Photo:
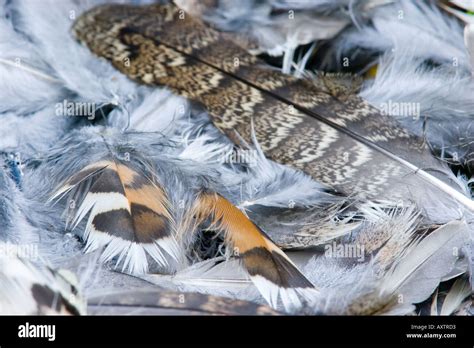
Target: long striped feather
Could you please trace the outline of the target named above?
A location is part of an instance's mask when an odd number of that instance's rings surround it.
[[[263,62],[252,56],[231,40],[229,35],[212,29],[175,6],[169,5],[133,6],[109,5],[95,8],[79,17],[73,28],[76,37],[98,55],[110,60],[115,67],[134,80],[147,85],[165,85],[177,93],[205,105],[215,125],[237,143],[239,134],[248,142],[251,137],[250,119],[254,120],[257,139],[266,155],[273,160],[302,170],[319,181],[345,192],[375,198],[390,194],[390,198],[409,199],[415,197],[422,200],[429,193],[439,198],[435,200],[426,198],[424,203],[441,207],[452,200],[474,212],[474,203],[461,192],[449,168],[436,160],[422,139],[408,132],[392,118],[382,114],[355,95],[335,96],[321,88],[321,82],[297,79],[265,66]]]

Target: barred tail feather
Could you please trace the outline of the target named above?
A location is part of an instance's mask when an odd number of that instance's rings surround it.
[[[305,301],[309,301],[317,292],[313,285],[297,268],[293,263],[260,229],[249,220],[245,214],[220,195],[212,193],[202,193],[197,200],[194,209],[194,216],[199,224],[210,218],[212,228],[224,233],[227,245],[233,247],[234,254],[240,258],[252,281],[266,301],[274,308],[278,308],[280,299],[285,310],[290,311],[301,307]]]
[[[106,262],[116,258],[116,264],[122,266],[122,271],[137,274],[147,272],[149,267],[147,254],[161,266],[168,266],[167,254],[177,260],[177,246],[173,235],[174,221],[169,209],[170,204],[163,189],[151,179],[139,173],[127,165],[110,160],[105,160],[89,165],[73,176],[57,190],[53,197],[57,199],[70,192],[78,200],[72,208],[72,228],[75,229],[82,220],[88,217],[85,229],[81,234],[86,243],[85,251],[91,251],[104,247],[101,260]],[[81,189],[80,184],[89,185],[82,196],[77,194]],[[72,189],[77,189],[73,194]]]

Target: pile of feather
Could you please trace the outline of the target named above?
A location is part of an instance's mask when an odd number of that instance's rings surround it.
[[[205,111],[165,88],[140,85],[119,72],[109,62],[94,55],[71,34],[71,27],[83,12],[110,1],[0,0],[0,314],[207,314],[466,315],[473,314],[474,218],[473,190],[474,158],[474,51],[474,30],[436,2],[375,0],[299,1],[274,0],[212,1],[176,0],[176,4],[193,16],[235,36],[241,45],[283,73],[321,83],[346,95],[357,94],[401,124],[408,133],[423,139],[430,149],[434,170],[420,163],[408,163],[414,175],[426,181],[426,187],[409,186],[410,179],[402,176],[376,195],[367,196],[354,185],[351,193],[334,190],[330,181],[319,182],[299,170],[268,160],[256,140],[239,148],[215,127]],[[256,231],[261,247],[271,252],[274,263],[259,262],[258,254],[238,253],[251,241],[240,241],[238,227]],[[329,147],[324,171],[329,179],[333,170]],[[387,182],[384,172],[370,180],[373,187]],[[287,22],[288,14],[300,16],[298,21]],[[139,0],[128,2],[144,6],[152,1]],[[251,161],[230,160],[252,154]],[[286,280],[287,272],[298,275]]]

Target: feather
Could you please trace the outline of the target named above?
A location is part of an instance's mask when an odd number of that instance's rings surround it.
[[[56,271],[40,264],[35,264],[30,261],[16,257],[6,256],[0,256],[0,282],[2,285],[0,288],[0,313],[3,315],[35,315],[68,314],[74,315],[81,314],[85,314],[85,304],[83,299],[78,292],[76,280],[73,275],[64,270]],[[1,242],[2,249],[5,245]]]
[[[441,227],[432,225],[463,217],[463,212],[440,192],[406,179],[415,174],[385,170],[386,157],[369,158],[375,169],[372,175],[364,170],[354,174],[352,162],[364,162],[366,153],[352,143],[343,147],[342,153],[333,146],[332,132],[312,134],[317,141],[306,149],[317,149],[319,157],[312,163],[321,164],[308,171],[316,181],[298,171],[298,151],[291,151],[283,128],[262,135],[262,129],[277,124],[279,113],[267,108],[270,104],[260,105],[271,117],[252,128],[249,116],[242,133],[245,141],[232,130],[226,131],[238,145],[238,149],[209,123],[205,113],[196,113],[195,105],[162,89],[134,84],[115,71],[106,61],[95,58],[67,34],[72,23],[68,10],[74,10],[77,15],[92,4],[67,1],[58,6],[51,1],[49,6],[28,1],[5,2],[0,2],[0,29],[0,49],[0,60],[5,57],[7,64],[0,64],[3,80],[14,92],[9,100],[0,95],[0,106],[8,106],[10,111],[1,113],[0,151],[21,153],[22,165],[0,164],[0,238],[9,242],[38,244],[41,263],[67,268],[78,275],[83,295],[91,300],[90,313],[131,313],[123,304],[139,311],[140,304],[151,304],[150,298],[162,294],[164,298],[157,307],[139,313],[156,314],[163,309],[170,315],[177,293],[162,293],[162,288],[180,292],[197,292],[265,303],[250,279],[243,260],[232,257],[233,245],[222,230],[214,239],[226,256],[203,261],[193,248],[214,217],[176,236],[179,244],[178,261],[163,252],[170,265],[166,270],[148,255],[139,257],[139,270],[146,259],[149,273],[132,275],[122,273],[124,262],[114,256],[107,265],[99,263],[105,246],[83,255],[80,241],[69,232],[80,207],[68,208],[68,198],[81,202],[105,168],[72,187],[69,181],[88,167],[106,160],[116,172],[121,164],[158,185],[169,204],[169,212],[179,228],[188,219],[202,192],[223,197],[259,228],[278,246],[293,247],[323,245],[308,250],[286,253],[320,293],[295,299],[292,292],[282,291],[287,308],[299,302],[307,302],[295,313],[340,314],[416,314],[413,304],[425,300],[440,282],[465,274],[467,257],[450,257],[448,250],[455,244],[462,256],[470,251],[458,234],[426,260],[392,293],[379,294],[386,277],[391,281],[398,259],[416,260],[414,252],[430,248],[418,237],[428,237]],[[106,119],[99,121],[107,127],[82,127],[85,123],[58,116],[52,106],[64,99],[114,105]],[[366,249],[362,258],[330,258],[320,250],[334,244],[353,243]],[[346,104],[354,102],[349,92],[330,77],[318,77],[311,83]],[[333,1],[317,0],[306,5],[327,5],[331,12],[344,12],[359,24],[359,1]],[[267,159],[269,140],[281,137],[281,153],[294,162],[291,169]],[[328,187],[335,183],[338,190],[354,194],[365,191],[366,186],[378,187],[386,179],[386,188],[370,189],[373,202],[359,201],[338,194]],[[236,153],[256,155],[252,164],[221,160]],[[410,162],[433,174],[431,161],[422,163],[408,153]],[[73,231],[83,237],[88,220],[87,213]],[[54,205],[43,204],[54,194],[53,189],[64,187]],[[197,313],[180,303],[174,314]],[[35,263],[33,274],[43,277],[45,266]],[[405,201],[399,205],[379,201],[397,197]],[[228,314],[234,313],[229,302],[218,300]],[[458,71],[459,86],[464,86],[464,65]],[[190,295],[192,299],[216,303],[213,298]],[[34,307],[28,288],[22,298]],[[459,191],[468,196],[469,178]],[[305,122],[297,128],[296,136],[305,133]],[[57,281],[48,277],[48,288],[56,287]],[[23,308],[17,295],[14,299],[17,311]],[[446,63],[445,81],[453,80]],[[412,201],[417,202],[422,214],[408,204]],[[66,207],[67,228],[60,216]],[[86,76],[92,83],[78,81],[77,76]],[[205,89],[215,79],[202,80]],[[467,314],[465,301],[458,312]],[[107,306],[98,305],[101,298],[109,301]],[[180,38],[179,32],[170,27],[172,35]],[[23,64],[11,66],[18,56]],[[398,149],[390,143],[387,147],[395,153]],[[280,297],[278,309],[286,309]],[[339,110],[330,119],[338,120]],[[202,89],[190,81],[195,91]],[[403,295],[404,303],[399,303],[398,295]],[[348,161],[342,156],[348,148]],[[232,102],[222,102],[232,109]],[[131,161],[123,159],[128,152]],[[450,95],[446,103],[457,96]]]
[[[90,298],[88,309],[91,314],[98,314],[102,315],[111,314],[115,315],[119,313],[123,315],[279,315],[279,313],[266,306],[254,304],[250,302],[194,293],[164,291],[156,289],[152,290],[134,289],[123,290],[105,295]]]
[[[383,278],[389,268],[405,248],[408,241],[412,239],[418,225],[416,210],[412,207],[402,208],[371,204],[363,209],[368,220],[361,223],[360,227],[353,232],[354,235],[325,245],[323,251],[317,252],[304,268],[304,272],[321,290],[321,295],[312,305],[308,313],[320,313],[341,315],[367,315],[384,314],[391,310],[413,310],[411,304],[401,307],[393,295],[381,296],[378,289],[383,283]],[[339,256],[338,249],[343,251]],[[350,247],[345,250],[344,246]]]
[[[359,30],[353,29],[343,34],[337,44],[338,54],[338,62],[342,62],[342,57],[352,56],[348,53],[355,48],[361,48],[377,52],[386,52],[390,50],[406,50],[415,47],[414,51],[417,58],[434,61],[441,64],[451,65],[455,64],[462,69],[469,70],[469,59],[463,43],[463,30],[458,21],[443,14],[433,2],[403,0],[394,2],[394,4],[376,9],[372,17],[372,23],[363,27]]]
[[[119,128],[125,128],[124,125],[130,130],[136,132],[153,132],[165,134],[169,136],[177,135],[175,130],[181,130],[181,127],[190,128],[190,123],[189,118],[190,112],[188,103],[182,98],[174,95],[168,91],[159,89],[152,90],[144,87],[137,87],[135,97],[123,105],[123,108],[115,108],[107,117],[107,123],[110,127]]]
[[[115,257],[119,257],[118,264],[122,264],[122,269],[134,273],[142,273],[148,271],[148,264],[145,254],[149,255],[162,266],[167,266],[168,262],[164,252],[172,257],[177,258],[176,242],[172,234],[173,218],[169,210],[169,202],[162,188],[151,178],[139,173],[128,166],[113,159],[106,159],[102,161],[93,163],[79,171],[58,189],[51,199],[54,200],[69,192],[74,188],[80,192],[82,186],[87,185],[87,191],[85,195],[78,198],[73,194],[72,203],[77,199],[77,208],[73,207],[72,220],[73,229],[88,215],[87,225],[82,237],[86,242],[86,251],[93,251],[102,246],[106,246],[102,254],[102,260],[108,261]]]
[[[64,117],[58,117],[54,116],[54,106],[48,106],[26,117],[21,117],[14,113],[7,113],[1,114],[2,127],[0,129],[0,151],[11,152],[15,152],[23,159],[33,158],[48,150],[52,143],[58,141],[71,126],[70,120]],[[43,140],[48,138],[48,143]],[[14,133],[11,129],[15,129]]]
[[[289,64],[294,58],[295,49],[299,46],[331,39],[338,35],[352,21],[357,24],[367,19],[374,8],[393,2],[392,0],[370,0],[352,1],[348,0],[332,1],[279,1],[272,0],[262,1],[248,0],[238,3],[223,0],[219,1],[211,1],[175,0],[175,4],[193,16],[201,18],[221,30],[232,33],[241,46],[245,47],[254,54],[262,52],[278,56],[284,54],[283,59],[286,63],[283,72],[289,73]],[[311,49],[307,52],[311,53]]]
[[[471,294],[471,290],[469,282],[466,278],[461,277],[456,280],[448,292],[444,300],[441,308],[440,315],[450,315],[454,313],[460,306],[466,297],[467,297]]]
[[[465,27],[464,34],[464,41],[467,49],[469,53],[470,59],[471,72],[474,77],[474,23],[471,23]]]
[[[314,296],[316,292],[313,286],[298,270],[291,260],[256,226],[238,209],[222,197],[214,194],[203,193],[199,198],[194,208],[193,216],[196,216],[197,225],[210,217],[211,221],[210,228],[224,233],[226,242],[233,248],[233,253],[240,258],[252,281],[266,300],[273,308],[277,308],[280,299],[286,311],[291,311],[302,306],[302,298]]]
[[[361,212],[365,213],[365,219],[356,233],[351,242],[363,248],[364,252],[368,255],[374,255],[374,263],[382,269],[388,268],[413,240],[413,236],[420,222],[420,213],[416,210],[414,206],[402,207],[377,205],[369,204],[361,207]]]
[[[239,205],[245,208],[255,206],[280,207],[286,207],[290,204],[306,207],[313,205],[317,196],[319,206],[331,203],[339,203],[345,199],[332,190],[332,188],[315,181],[310,177],[299,171],[288,168],[266,159],[264,154],[256,138],[255,130],[252,134],[253,147],[247,145],[253,156],[249,162],[248,177],[258,178],[261,180],[246,180],[241,189],[242,196],[247,198]],[[261,195],[270,192],[272,194]],[[295,194],[295,190],[300,192]]]
[[[188,16],[181,20],[179,10],[171,5],[150,7],[106,6],[91,10],[76,21],[73,29],[76,36],[94,52],[111,60],[115,67],[132,78],[146,84],[166,85],[179,94],[202,102],[207,108],[216,126],[237,143],[236,130],[249,142],[251,134],[250,119],[254,117],[257,138],[266,155],[277,161],[303,170],[319,181],[346,192],[373,197],[386,192],[390,183],[390,198],[405,199],[420,190],[433,192],[440,199],[430,203],[453,201],[470,211],[474,210],[473,202],[460,192],[450,170],[435,159],[420,138],[409,134],[393,120],[380,114],[354,95],[343,103],[326,94],[307,81],[294,79],[271,70],[257,67],[258,61],[220,34]],[[160,63],[152,68],[157,73],[144,73],[149,63],[145,60],[151,50],[161,57]],[[190,46],[183,38],[197,32],[203,36]],[[235,65],[220,57],[225,46],[225,57],[239,57],[239,64]],[[108,31],[110,21],[123,23]],[[222,84],[230,86],[219,90],[219,96],[215,88]],[[106,41],[115,42],[111,50]],[[130,61],[127,67],[123,62],[127,57]],[[304,123],[304,133],[298,130]],[[174,35],[177,29],[181,35]],[[100,36],[105,40],[96,40]]]
[[[0,30],[2,33],[0,40],[0,73],[2,77],[0,84],[3,92],[1,95],[0,112],[4,112],[9,111],[17,113],[28,113],[45,107],[52,103],[58,98],[63,97],[65,92],[62,88],[46,63],[39,57],[37,48],[23,35],[15,30],[11,19],[12,15],[7,4],[2,0],[0,12]]]
[[[43,201],[38,202],[32,199],[24,192],[26,187],[20,188],[24,183],[25,175],[21,175],[16,182],[12,179],[12,175],[0,156],[0,241],[5,243],[6,248],[18,255],[31,261],[43,263],[54,269],[60,267],[64,261],[80,253],[80,248],[77,242],[62,232],[50,227],[59,225],[58,220],[54,218],[48,208]],[[26,173],[26,167],[20,169]]]
[[[151,274],[140,276],[143,279],[151,283],[173,291],[196,292],[213,295],[239,299],[243,299],[254,302],[264,302],[264,300],[259,294],[239,260],[220,256],[196,263],[172,275]]]
[[[280,247],[285,249],[310,247],[349,233],[356,227],[357,223],[349,223],[355,213],[347,208],[352,202],[349,198],[339,195],[327,186],[315,181],[304,173],[276,163],[266,159],[256,139],[255,134],[252,135],[253,146],[246,145],[248,149],[242,150],[252,154],[245,178],[240,184],[240,192],[236,199],[239,208],[244,210],[251,220],[268,233],[269,237]]]
[[[324,211],[316,207],[312,208],[301,208],[295,207],[281,208],[256,206],[246,210],[246,214],[250,217],[252,221],[262,228],[272,239],[278,246],[286,250],[295,249],[312,248],[330,241],[347,235],[357,230],[360,225],[360,221],[355,218],[358,212],[349,210],[346,208],[336,205],[327,207]],[[364,216],[359,219],[363,220]]]
[[[210,2],[210,3],[203,2],[175,0],[176,5],[183,9],[188,13],[194,16],[198,16],[211,23],[221,30],[237,32],[246,37],[250,37],[252,50],[254,54],[265,52],[276,57],[285,54],[285,60],[292,61],[294,52],[297,47],[314,41],[331,39],[339,33],[349,22],[349,18],[343,18],[323,16],[313,13],[295,11],[295,7],[291,8],[292,12],[274,11],[273,4],[268,2],[245,1],[238,4],[231,1]],[[288,20],[289,16],[292,20]]]
[[[430,308],[430,315],[434,316],[437,315],[438,315],[438,307],[437,309],[438,301],[438,290],[440,289],[436,289],[435,293],[434,294]]]
[[[73,229],[86,243],[85,251],[92,251],[102,247],[101,258],[130,273],[140,275],[151,271],[155,273],[167,273],[187,267],[185,251],[190,249],[205,220],[211,219],[211,226],[224,235],[228,249],[237,248],[246,268],[257,282],[257,288],[266,296],[272,306],[277,307],[280,297],[286,310],[294,310],[301,305],[304,298],[314,291],[309,283],[279,249],[238,209],[221,195],[213,192],[226,192],[228,185],[219,182],[221,175],[213,169],[217,164],[180,159],[183,149],[179,145],[163,147],[170,140],[163,135],[139,133],[121,133],[117,130],[101,127],[90,127],[69,135],[49,154],[49,158],[36,170],[36,175],[44,171],[49,172],[52,177],[51,183],[60,182],[59,187],[51,195],[50,201],[68,202],[66,209],[68,217],[66,226],[67,230]],[[156,223],[147,225],[143,232],[136,223],[142,215],[140,210],[133,207],[139,204],[159,214]],[[124,213],[122,225],[107,215]],[[149,267],[146,252],[161,268]],[[234,180],[227,174],[223,177],[227,183],[241,178],[238,174]],[[151,236],[142,234],[156,230],[160,233]],[[259,261],[265,261],[270,267],[259,267]],[[171,277],[173,282],[180,283],[179,277]],[[125,153],[129,154],[129,162],[123,159]],[[65,156],[64,147],[72,150]],[[88,141],[88,146],[84,149],[82,141]],[[169,259],[174,263],[169,265],[164,264]],[[321,198],[315,193],[315,202]],[[171,244],[174,239],[178,245]]]
[[[62,81],[65,88],[78,94],[82,100],[98,104],[115,102],[122,103],[129,95],[133,95],[135,85],[128,81],[124,81],[121,76],[116,76],[108,63],[102,61],[98,61],[86,50],[74,44],[70,37],[69,28],[76,15],[92,4],[62,3],[52,3],[48,6],[28,1],[19,1],[10,5],[16,22],[16,30],[29,35],[37,48],[42,59],[48,62],[54,71],[54,75]],[[54,23],[46,19],[52,16],[58,19]]]
[[[22,209],[27,206],[24,198],[16,185],[7,169],[7,165],[1,156],[0,159],[0,227],[0,241],[7,243],[12,243],[16,245],[33,245],[39,242],[36,230],[28,220]]]
[[[443,226],[434,231],[424,238],[404,250],[403,255],[399,257],[387,274],[384,278],[383,284],[380,289],[381,294],[398,293],[403,295],[406,301],[413,303],[417,303],[426,299],[435,289],[444,275],[450,272],[454,266],[456,261],[461,255],[462,248],[466,245],[470,231],[465,223],[454,221]]]
[[[414,304],[425,301],[435,290],[442,279],[456,267],[456,262],[463,257],[462,251],[468,241],[469,226],[462,222],[454,221],[427,234],[421,226],[414,209],[405,209],[397,213],[391,212],[396,218],[379,214],[380,221],[356,237],[347,241],[351,246],[355,245],[363,251],[363,259],[353,255],[343,259],[332,259],[331,255],[317,253],[304,269],[304,273],[320,288],[320,295],[312,304],[310,313],[317,313],[353,315],[405,315],[415,312]]]
[[[14,17],[8,4],[1,0],[0,5],[0,54],[0,88],[2,92],[0,96],[0,115],[2,126],[0,130],[0,151],[12,151],[26,155],[30,155],[38,151],[46,150],[47,146],[42,140],[46,137],[53,142],[58,139],[67,127],[69,119],[54,116],[54,102],[67,97],[67,92],[56,78],[54,72],[40,56],[37,47],[29,41],[27,37],[15,29],[12,18]],[[10,131],[15,128],[15,132]]]
[[[193,132],[184,131],[184,140],[185,147],[178,157],[182,159],[197,161],[205,165],[217,165],[224,186],[217,190],[225,193],[236,206],[245,211],[252,221],[262,228],[277,245],[286,249],[316,246],[321,240],[326,241],[349,233],[357,224],[348,223],[356,211],[346,211],[348,206],[353,203],[346,197],[339,195],[330,188],[315,181],[300,171],[272,162],[265,157],[257,141],[253,135],[253,145],[245,144],[245,148],[239,149],[233,149],[231,144],[223,140],[221,134],[210,129],[206,129],[204,134],[195,131],[196,126],[192,125]],[[239,158],[243,158],[245,163],[240,163]]]
[[[474,151],[472,144],[472,120],[474,104],[471,97],[474,92],[474,83],[469,75],[453,72],[451,68],[442,67],[434,68],[427,67],[416,55],[416,49],[410,48],[385,54],[380,61],[375,79],[364,86],[359,94],[365,99],[388,115],[395,118],[414,134],[425,137],[430,146],[438,156],[449,163],[460,164],[472,171]]]
[[[464,22],[468,24],[474,21],[472,17],[473,7],[469,2],[455,0],[451,1],[447,1],[443,0],[438,3],[441,8],[445,10],[451,14],[457,17]]]

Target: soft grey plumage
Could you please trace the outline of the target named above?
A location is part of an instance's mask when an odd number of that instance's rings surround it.
[[[195,292],[265,303],[239,263],[217,238],[218,252],[190,232],[180,246],[180,257],[166,269],[147,258],[150,272],[134,277],[116,272],[117,258],[103,256],[103,247],[83,254],[85,220],[73,232],[65,227],[65,201],[45,204],[57,188],[72,175],[111,152],[118,157],[129,154],[135,166],[141,158],[151,165],[169,195],[176,221],[185,220],[185,212],[190,209],[196,192],[204,188],[220,193],[241,209],[279,245],[287,249],[312,247],[303,251],[296,249],[288,254],[304,273],[321,291],[309,301],[305,314],[417,314],[415,306],[429,298],[441,282],[457,277],[455,285],[436,314],[454,313],[470,292],[466,274],[472,275],[473,236],[472,217],[459,210],[456,204],[434,209],[429,203],[438,198],[417,192],[412,205],[384,201],[384,197],[369,201],[334,195],[331,189],[302,173],[265,159],[257,142],[248,145],[251,162],[225,161],[236,153],[233,144],[213,127],[205,113],[166,90],[139,86],[118,72],[107,62],[97,58],[72,38],[69,31],[74,19],[85,10],[104,1],[77,4],[73,1],[39,3],[32,0],[0,2],[0,154],[0,239],[3,244],[37,245],[37,261],[0,257],[0,261],[29,273],[58,293],[79,287],[85,300],[91,299],[89,313],[105,313],[97,304],[102,298],[116,304],[116,291],[133,290],[136,305],[150,294],[161,293],[164,299],[176,296],[163,290]],[[363,4],[380,2],[318,1],[302,4],[294,10],[312,9],[307,22],[325,25],[313,19],[324,14],[327,22],[342,24],[327,37],[309,36],[306,40],[293,42],[294,46],[330,38],[347,25],[336,47],[345,54],[357,47],[384,53],[376,79],[362,87],[361,95],[377,107],[391,100],[396,102],[413,101],[420,103],[420,112],[430,117],[425,130],[428,142],[446,158],[453,155],[453,145],[462,161],[472,157],[470,124],[472,120],[470,64],[462,42],[462,27],[432,7],[407,1],[388,7],[366,9]],[[249,20],[236,13],[236,22],[225,17],[221,24],[239,23],[245,18],[248,28],[259,28],[265,33],[274,31],[272,22],[261,25],[262,20],[268,20],[268,6],[288,11],[294,5],[287,1],[266,2]],[[57,114],[63,101],[93,103],[97,111],[93,120]],[[325,252],[340,245],[354,245],[361,254],[341,258]],[[7,308],[1,300],[0,313],[33,313],[34,301],[22,307],[10,301]],[[420,23],[424,31],[416,50],[405,48],[403,37],[411,35]],[[277,32],[275,41],[264,42],[264,48],[284,52],[288,33]],[[402,118],[402,125],[421,136],[422,119]],[[0,271],[0,276],[24,289],[32,288],[28,281]],[[392,16],[401,5],[407,15],[402,23]],[[198,255],[196,243],[209,248],[206,261]],[[254,8],[254,1],[248,1],[242,11],[243,16]],[[84,305],[79,297],[72,305],[84,312]],[[259,311],[273,313],[270,309],[249,307],[253,315]],[[0,294],[11,293],[9,287],[0,284]],[[467,188],[463,194],[469,196],[467,178],[458,186]],[[222,13],[208,13],[207,19],[221,18]],[[59,267],[74,272],[78,280],[74,280]],[[391,28],[397,28],[397,35],[390,37],[385,34]],[[441,66],[425,67],[426,60],[434,61]],[[288,53],[286,67],[291,66],[293,55]],[[458,58],[458,68],[452,66],[452,57]],[[370,17],[374,27],[363,26]],[[453,118],[459,121],[458,128],[451,126]],[[353,21],[363,30],[354,29]],[[313,34],[317,31],[304,25]],[[307,234],[308,229],[319,233]]]

